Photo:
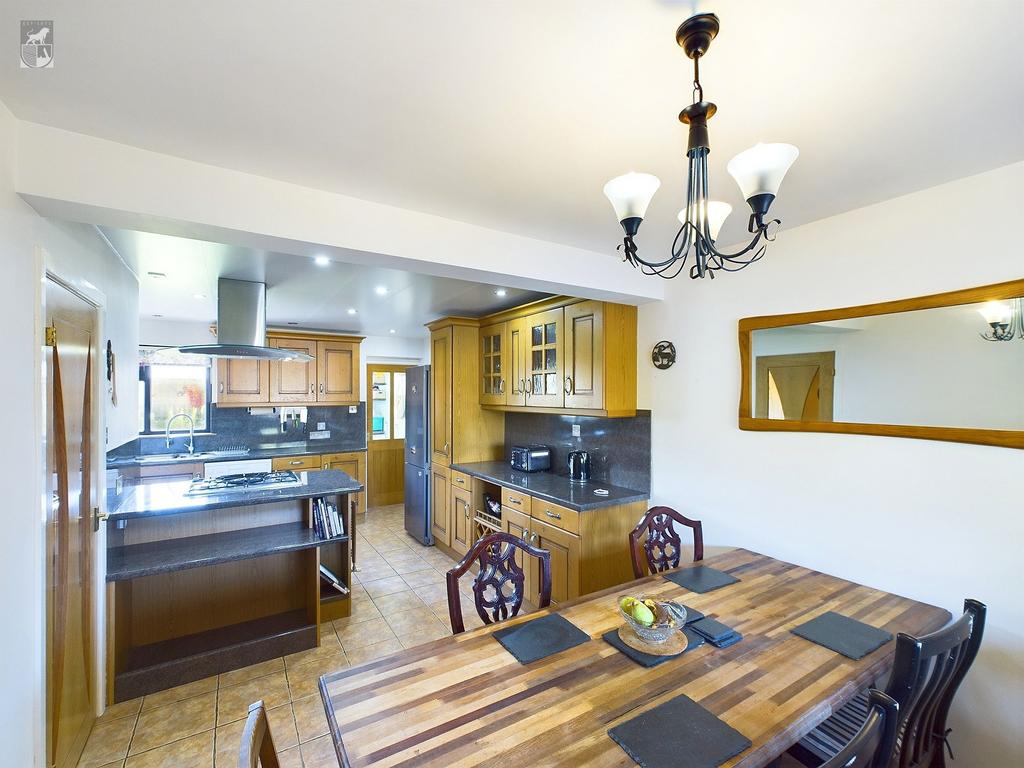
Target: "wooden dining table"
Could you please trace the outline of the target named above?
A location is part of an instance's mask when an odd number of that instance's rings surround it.
[[[753,746],[723,765],[747,768],[766,766],[850,698],[886,673],[893,662],[894,640],[857,661],[790,633],[792,628],[824,612],[834,611],[894,633],[926,634],[950,621],[949,611],[742,549],[734,549],[682,568],[705,565],[728,572],[741,581],[700,595],[656,575],[587,596],[563,605],[418,646],[321,677],[320,688],[339,760],[343,766],[524,766],[629,766],[635,763],[607,734],[609,729],[683,693],[750,739]],[[600,638],[623,623],[616,602],[625,594],[674,600],[717,619],[743,634],[742,641],[723,650],[706,644],[654,667],[643,668]],[[521,664],[490,635],[495,629],[530,620],[555,611],[591,636],[591,641],[529,664]]]

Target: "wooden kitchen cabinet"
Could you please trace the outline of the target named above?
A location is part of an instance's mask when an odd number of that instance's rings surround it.
[[[527,557],[521,550],[517,549],[515,555],[515,562],[524,572],[524,590],[525,598],[535,606],[538,605],[539,583],[539,573],[537,560]],[[530,527],[531,521],[529,516],[515,510],[502,507],[502,530],[529,542],[531,535]]]
[[[316,400],[318,404],[335,405],[356,404],[360,403],[359,342],[345,341],[332,341],[317,340],[316,347],[317,390]]]
[[[551,597],[552,603],[562,603],[580,596],[580,572],[581,542],[580,537],[562,530],[532,517],[530,525],[534,545],[550,553],[552,586]],[[538,571],[535,583],[537,597],[531,597],[531,601],[536,605],[539,598],[539,564],[535,560],[533,566]]]
[[[508,335],[508,378],[505,404],[511,406],[526,406],[526,393],[527,375],[525,370],[526,362],[525,346],[526,334],[526,321],[525,317],[520,317],[507,321]]]
[[[431,497],[431,528],[435,543],[451,549],[452,541],[452,530],[450,510],[449,475],[449,470],[446,465],[434,463],[431,467],[431,481],[430,485]]]
[[[509,359],[509,331],[507,322],[502,322],[480,328],[480,399],[481,404],[502,405],[506,403],[508,391]]]
[[[564,391],[563,326],[564,318],[563,309],[560,307],[527,316],[525,322],[524,352],[525,356],[523,367],[526,378],[526,407],[560,407],[564,406]]]
[[[460,557],[466,553],[475,541],[473,534],[473,508],[471,491],[452,485],[449,511],[451,524],[451,547]]]
[[[452,340],[453,332],[451,326],[431,332],[431,360],[430,383],[431,413],[430,431],[431,449],[431,460],[445,465],[450,464],[450,455],[452,424]]]
[[[217,363],[217,405],[265,405],[270,402],[270,384],[269,361],[251,358],[218,358]]]
[[[307,362],[281,361],[277,360],[269,361],[270,381],[270,402],[279,403],[294,402],[298,403],[307,402],[316,398],[317,370],[317,342],[311,339],[289,338],[273,338],[268,340],[269,345],[276,348],[296,350],[309,355],[314,359]]]
[[[585,301],[564,307],[565,345],[565,407],[591,409],[602,408],[604,404],[604,389],[603,302]]]
[[[272,460],[272,471],[300,471],[321,468],[321,456],[317,455],[303,455],[301,456],[277,457]]]
[[[360,482],[364,486],[364,490],[357,494],[350,494],[349,498],[355,505],[354,511],[357,516],[363,515],[366,510],[366,486],[367,476],[366,453],[360,451],[321,455],[321,468],[326,469],[334,469],[342,471]]]

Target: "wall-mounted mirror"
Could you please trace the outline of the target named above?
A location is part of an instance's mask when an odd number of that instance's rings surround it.
[[[740,408],[740,428],[758,430],[840,432],[948,440],[1024,448],[1024,280],[925,297],[835,310],[743,319],[740,323],[740,349],[743,374]]]

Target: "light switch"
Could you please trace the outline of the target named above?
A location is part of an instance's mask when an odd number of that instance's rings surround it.
[[[324,422],[317,422],[317,424],[316,428],[318,431],[322,431],[326,429],[326,423]]]
[[[571,428],[573,437],[581,437],[581,429],[579,424],[573,424]]]
[[[349,405],[349,414],[357,414],[358,412],[358,406],[353,405]]]

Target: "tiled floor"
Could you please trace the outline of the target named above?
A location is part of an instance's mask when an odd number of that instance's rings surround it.
[[[424,547],[404,533],[402,506],[369,510],[365,522],[357,526],[357,573],[353,574],[353,616],[321,625],[321,647],[226,673],[109,708],[94,726],[78,768],[200,768],[236,766],[241,732],[249,703],[262,698],[268,707],[271,729],[283,768],[336,768],[337,764],[316,682],[322,674],[450,634],[444,573],[454,563],[433,547]],[[463,577],[463,611],[467,630],[481,625],[469,589],[469,577]]]

